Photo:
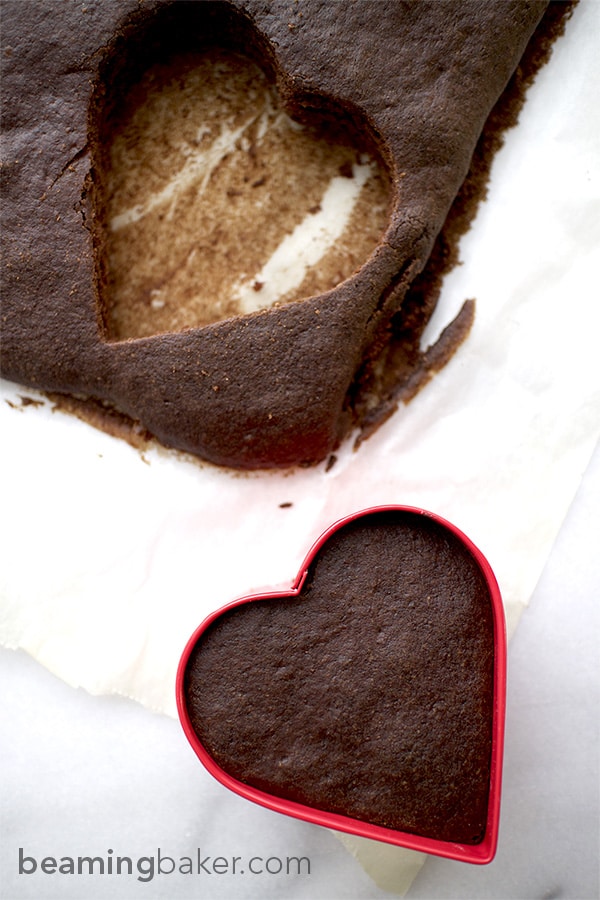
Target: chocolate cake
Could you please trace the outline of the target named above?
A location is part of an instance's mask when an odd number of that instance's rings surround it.
[[[368,430],[446,361],[469,328],[473,310],[469,303],[435,347],[423,353],[419,339],[436,298],[416,285],[467,171],[487,117],[504,90],[546,8],[546,2],[518,0],[408,3],[380,0],[341,4],[252,0],[177,2],[171,0],[5,1],[2,5],[3,162],[2,167],[2,375],[22,384],[73,397],[122,414],[164,443],[223,465],[252,468],[313,464],[325,458],[353,428]],[[322,246],[314,259],[294,242],[299,230],[305,237],[318,232]],[[218,72],[236,94],[227,106],[227,86],[209,99]],[[208,92],[205,107],[191,104],[201,83]],[[342,206],[330,205],[331,187],[339,188]],[[286,269],[290,261],[301,267],[292,277]],[[224,119],[210,118],[220,103]]]
[[[260,598],[227,608],[200,634],[187,659],[183,681],[185,712],[200,743],[218,767],[239,782],[276,797],[391,829],[445,842],[475,845],[483,840],[488,820],[493,736],[495,627],[490,585],[479,564],[464,543],[440,521],[416,512],[390,508],[358,516],[331,534],[311,562],[298,595]]]

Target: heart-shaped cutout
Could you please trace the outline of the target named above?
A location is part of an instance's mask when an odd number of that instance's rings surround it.
[[[96,154],[96,201],[102,209],[103,280],[100,284],[104,307],[103,318],[110,340],[123,340],[185,330],[327,292],[356,272],[378,246],[387,224],[390,187],[386,171],[343,115],[311,111],[300,121],[287,115],[274,83],[252,59],[230,49],[213,46],[194,51],[160,48],[159,57],[131,85],[118,81],[102,102]]]
[[[363,511],[334,524],[311,549],[291,590],[243,598],[210,616],[190,639],[178,668],[177,705],[184,730],[200,760],[217,779],[237,793],[266,807],[332,828],[467,862],[486,863],[494,857],[498,832],[505,701],[506,647],[503,607],[496,579],[481,552],[455,526],[423,510],[394,506]]]

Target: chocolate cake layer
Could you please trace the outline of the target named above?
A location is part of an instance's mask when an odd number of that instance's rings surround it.
[[[315,557],[299,596],[256,600],[228,609],[202,633],[189,658],[184,683],[189,720],[205,749],[225,772],[244,783],[278,797],[389,828],[439,840],[468,844],[481,843],[486,829],[492,747],[494,680],[494,625],[490,591],[480,568],[463,544],[441,524],[416,513],[387,511],[357,519],[333,534]]]
[[[405,320],[404,348],[395,361],[419,359],[419,301],[406,293],[425,262],[464,177],[487,116],[508,82],[547,4],[520,0],[403,3],[368,0],[346,4],[245,0],[202,2],[107,0],[86,3],[9,0],[3,4],[2,375],[23,384],[110,404],[137,422],[164,443],[228,466],[252,468],[316,463],[327,455],[351,429],[373,415],[380,401],[377,391],[362,392],[395,330]],[[209,323],[187,318],[185,299],[204,276],[186,276],[180,260],[172,302],[159,270],[129,299],[115,289],[114,253],[122,257],[119,271],[127,270],[127,248],[114,244],[110,229],[119,213],[110,207],[112,162],[107,155],[125,126],[128,104],[153,67],[178,66],[187,54],[241,54],[260,67],[286,115],[306,129],[335,125],[356,157],[341,167],[356,178],[356,167],[374,159],[383,172],[389,204],[383,235],[375,224],[367,241],[333,288],[328,274],[301,288],[313,296],[281,295],[282,304]],[[433,368],[447,357],[468,328],[467,321],[449,338]],[[240,297],[267,289],[252,267]],[[210,257],[210,249],[189,247],[185,261],[194,253]],[[131,241],[131,270],[141,252]],[[171,305],[175,317],[160,319]]]

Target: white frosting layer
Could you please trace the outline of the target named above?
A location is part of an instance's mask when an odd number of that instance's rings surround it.
[[[233,288],[232,296],[239,304],[241,312],[248,313],[270,306],[301,285],[309,268],[317,265],[342,235],[347,226],[361,191],[373,172],[373,163],[353,164],[352,177],[336,176],[331,179],[323,195],[318,212],[306,215],[290,234],[285,236],[269,259],[255,277],[241,282]]]
[[[180,195],[191,186],[195,184],[198,197],[204,193],[214,171],[223,160],[235,150],[236,144],[246,130],[257,120],[253,115],[237,128],[231,128],[223,123],[221,133],[206,150],[193,150],[187,145],[181,145],[180,150],[187,157],[183,167],[169,179],[160,191],[151,193],[144,203],[135,205],[114,216],[110,222],[111,231],[118,231],[139,221],[160,206],[169,205],[167,217],[171,218]]]

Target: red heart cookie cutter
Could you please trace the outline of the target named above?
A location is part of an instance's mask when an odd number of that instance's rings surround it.
[[[439,856],[476,864],[488,864],[495,855],[498,838],[504,733],[506,682],[506,635],[504,611],[499,587],[489,564],[479,549],[454,525],[441,517],[420,508],[393,505],[375,507],[357,512],[338,521],[325,531],[310,550],[292,587],[288,590],[245,596],[210,614],[196,630],[186,645],[178,668],[176,689],[179,716],[185,733],[193,749],[205,767],[218,781],[237,794],[272,810],[329,828]],[[252,602],[299,597],[311,565],[326,543],[342,528],[363,518],[381,513],[395,513],[421,517],[453,536],[472,559],[483,578],[489,597],[493,627],[493,694],[491,736],[491,757],[487,811],[483,836],[478,843],[460,843],[448,840],[440,840],[390,828],[288,799],[247,784],[230,774],[215,761],[193,727],[186,690],[186,675],[192,654],[207,630],[221,616],[233,609]]]

